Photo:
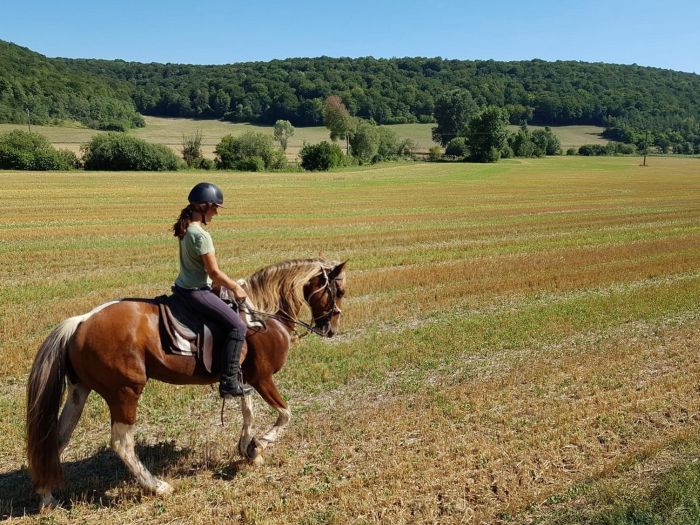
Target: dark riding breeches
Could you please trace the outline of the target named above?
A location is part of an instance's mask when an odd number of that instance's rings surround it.
[[[247,329],[245,322],[239,317],[238,313],[212,291],[211,288],[195,289],[187,289],[176,286],[174,288],[175,293],[186,300],[188,305],[207,318],[219,323],[233,339],[244,340]],[[238,336],[233,336],[235,332]]]

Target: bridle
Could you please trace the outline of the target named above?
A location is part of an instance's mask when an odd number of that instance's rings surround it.
[[[248,311],[248,313],[258,316],[275,319],[282,322],[289,322],[302,327],[308,331],[302,334],[297,334],[297,337],[301,338],[311,333],[321,336],[326,336],[315,326],[318,322],[328,319],[336,315],[341,315],[342,311],[337,305],[337,279],[330,279],[325,268],[320,268],[325,279],[325,283],[307,297],[307,304],[314,295],[326,290],[330,301],[330,307],[324,312],[318,316],[314,316],[309,323],[293,317],[284,311],[280,311],[279,314],[271,314],[255,310],[250,308],[244,303],[238,306]]]

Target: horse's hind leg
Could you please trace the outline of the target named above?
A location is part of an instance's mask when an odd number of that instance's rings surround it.
[[[111,447],[124,462],[143,489],[158,495],[163,495],[173,492],[172,487],[167,483],[153,476],[141,462],[136,454],[134,437],[137,402],[143,387],[123,387],[114,398],[107,400],[112,418]]]
[[[80,418],[86,401],[91,389],[79,384],[75,384],[69,383],[68,390],[65,403],[61,412],[58,425],[59,456],[63,453]]]

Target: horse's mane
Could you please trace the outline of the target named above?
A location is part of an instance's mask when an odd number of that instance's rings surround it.
[[[303,291],[304,285],[324,270],[329,271],[340,263],[323,259],[293,259],[259,269],[241,283],[256,308],[266,313],[273,314],[281,310],[293,317],[297,317],[305,301]]]

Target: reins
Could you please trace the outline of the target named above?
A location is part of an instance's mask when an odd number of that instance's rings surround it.
[[[316,328],[315,323],[342,312],[337,306],[336,301],[336,293],[335,286],[331,285],[331,282],[325,269],[321,268],[326,282],[319,288],[309,295],[309,299],[318,293],[328,288],[330,292],[329,295],[331,304],[329,309],[321,315],[312,318],[310,323],[295,318],[281,309],[279,314],[272,314],[256,310],[251,308],[245,303],[239,304],[239,307],[245,310],[251,315],[274,319],[284,323],[289,322],[302,327],[308,330],[302,334],[296,334],[299,339],[313,333],[320,336],[325,335]]]

